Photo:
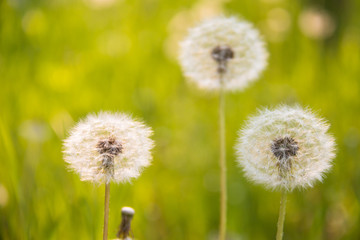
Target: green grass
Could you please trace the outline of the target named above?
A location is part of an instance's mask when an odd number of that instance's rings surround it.
[[[105,110],[130,112],[154,128],[156,145],[153,164],[132,184],[112,186],[111,193],[109,235],[114,237],[121,220],[121,207],[127,205],[134,207],[136,212],[133,222],[133,229],[137,239],[156,240],[160,239],[183,240],[216,239],[219,215],[217,98],[189,87],[184,80],[176,59],[176,47],[188,28],[210,10],[219,11],[221,5],[225,13],[240,15],[253,22],[264,33],[270,53],[269,66],[260,79],[241,93],[228,94],[226,98],[227,153],[228,173],[228,227],[229,239],[275,239],[280,193],[267,191],[246,181],[236,163],[233,146],[245,119],[259,107],[298,103],[310,107],[330,121],[330,131],[336,138],[338,152],[333,168],[324,181],[305,191],[296,191],[288,196],[288,201],[284,239],[360,239],[360,66],[360,3],[356,1],[317,1],[318,5],[324,7],[333,14],[337,27],[333,35],[324,41],[307,38],[298,27],[298,15],[308,6],[302,1],[259,1],[249,0],[212,4],[206,1],[120,0],[110,7],[97,9],[79,0],[39,0],[35,1],[1,0],[0,6],[0,184],[8,196],[7,203],[3,190],[0,201],[0,239],[101,239],[102,233],[104,187],[80,181],[76,173],[68,172],[62,157],[62,141],[73,124],[89,112]],[[266,23],[270,10],[281,7],[289,13],[290,24],[281,41],[275,42]]]

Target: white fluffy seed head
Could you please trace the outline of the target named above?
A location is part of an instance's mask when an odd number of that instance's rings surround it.
[[[188,35],[181,44],[180,55],[180,61],[184,74],[189,81],[197,86],[201,89],[212,91],[218,91],[222,85],[225,90],[235,91],[244,89],[249,83],[256,80],[267,65],[268,54],[261,36],[257,30],[249,22],[232,17],[218,17],[204,21],[197,26],[189,30]],[[213,52],[215,48],[226,48],[231,50],[232,54],[224,63],[226,70],[221,72],[221,76],[223,83],[220,82],[219,63],[214,57]]]
[[[308,109],[303,109],[298,106],[292,107],[286,106],[282,106],[276,109],[266,109],[259,111],[258,115],[250,118],[244,128],[239,133],[238,143],[236,147],[239,163],[248,178],[256,183],[262,184],[271,189],[283,189],[290,191],[298,187],[301,188],[312,187],[317,180],[322,180],[323,176],[331,167],[333,158],[335,157],[335,145],[334,138],[328,134],[329,125],[324,120],[317,117]]]
[[[81,180],[99,183],[108,183],[112,181],[117,183],[130,181],[133,178],[137,178],[145,167],[150,165],[152,159],[151,150],[154,144],[150,137],[152,134],[152,130],[141,122],[133,119],[127,114],[119,113],[102,112],[98,114],[89,114],[85,119],[81,121],[72,129],[69,137],[64,142],[64,160],[68,163],[70,168],[76,171],[80,176]]]

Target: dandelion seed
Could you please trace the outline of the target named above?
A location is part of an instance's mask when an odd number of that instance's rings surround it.
[[[152,130],[139,121],[136,121],[126,114],[103,112],[96,115],[92,114],[88,115],[86,119],[78,123],[72,130],[70,135],[64,142],[64,157],[69,166],[80,175],[81,180],[99,183],[108,183],[112,181],[119,183],[128,181],[139,176],[144,167],[149,166],[152,158],[151,151],[153,147],[153,141],[149,138],[152,134]]]
[[[239,141],[236,148],[238,153],[238,162],[243,168],[246,176],[253,181],[273,189],[284,189],[290,191],[297,187],[311,187],[316,180],[322,180],[323,176],[331,167],[332,160],[335,156],[335,147],[334,138],[327,133],[329,126],[325,121],[316,117],[310,110],[306,110],[299,107],[283,106],[273,110],[266,109],[262,111],[256,116],[251,118],[244,129],[240,133]]]
[[[201,89],[208,90],[220,90],[222,84],[224,89],[234,91],[243,89],[251,82],[256,80],[267,65],[268,54],[265,48],[264,43],[258,31],[253,27],[251,23],[232,17],[217,17],[203,22],[190,30],[188,35],[181,44],[181,48],[180,61],[185,75],[189,80]],[[219,74],[221,74],[222,83],[219,80]]]

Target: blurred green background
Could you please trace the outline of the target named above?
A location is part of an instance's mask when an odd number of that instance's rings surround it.
[[[220,14],[239,15],[254,23],[265,37],[270,54],[269,66],[260,79],[243,92],[228,94],[226,108],[228,167],[228,240],[275,239],[280,194],[249,183],[243,176],[235,161],[233,146],[245,119],[259,107],[287,103],[298,103],[312,108],[331,123],[331,131],[337,139],[338,151],[334,166],[323,183],[319,183],[312,189],[296,191],[289,196],[285,228],[285,239],[360,239],[360,14],[360,1],[354,0],[305,1],[295,0],[190,1],[148,0],[0,0],[0,239],[101,239],[102,234],[104,186],[79,181],[78,175],[68,171],[62,157],[62,141],[71,127],[88,113],[103,110],[130,112],[154,128],[156,144],[153,164],[132,184],[112,185],[109,234],[114,237],[121,219],[120,210],[123,205],[133,206],[136,212],[132,227],[137,239],[156,240],[160,239],[183,240],[216,239],[219,213],[217,97],[191,88],[185,82],[177,61],[178,43],[185,35],[187,29],[202,19]]]

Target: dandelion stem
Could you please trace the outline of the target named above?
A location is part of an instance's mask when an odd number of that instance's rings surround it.
[[[220,74],[221,89],[219,95],[219,115],[220,145],[220,156],[219,160],[220,170],[220,217],[219,236],[219,240],[225,240],[226,236],[226,226],[227,204],[227,197],[226,168],[226,152],[225,129],[225,100],[223,84],[222,74]]]
[[[105,192],[104,209],[104,221],[103,236],[103,240],[107,240],[108,238],[108,225],[109,211],[110,193],[110,183],[106,183],[105,186]]]
[[[282,240],[283,236],[283,232],[284,224],[286,209],[287,194],[286,190],[282,190],[282,192],[280,204],[279,216],[277,226],[277,231],[276,240]]]

